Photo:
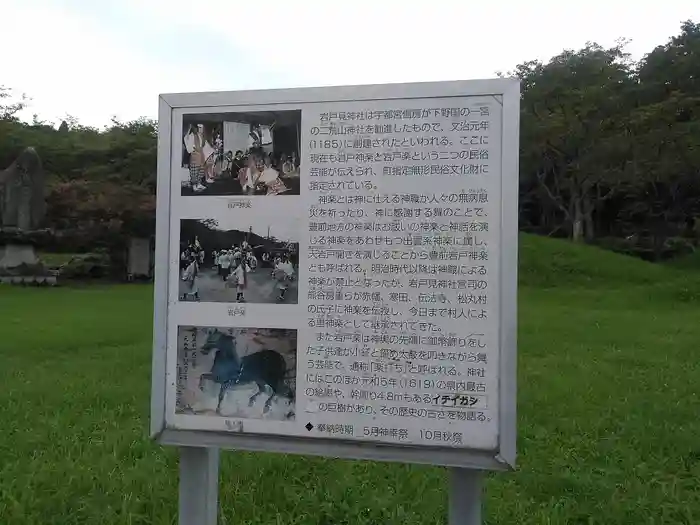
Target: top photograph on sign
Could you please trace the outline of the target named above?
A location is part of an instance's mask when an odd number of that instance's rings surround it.
[[[204,114],[186,114],[183,118],[182,141],[182,196],[242,196],[298,196],[300,192],[299,166],[301,110],[286,111],[235,112]]]

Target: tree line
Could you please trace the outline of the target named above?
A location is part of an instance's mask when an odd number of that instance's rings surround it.
[[[521,79],[520,225],[523,231],[593,243],[656,261],[694,250],[700,243],[700,23],[682,22],[679,33],[635,62],[625,50],[624,40],[609,48],[591,43],[576,51],[566,50],[546,62],[529,60],[506,74]],[[84,126],[69,116],[58,127],[35,118],[29,124],[16,118],[28,102],[8,88],[0,88],[0,167],[7,167],[25,146],[35,146],[49,175],[48,224],[62,234],[56,238],[56,250],[90,249],[96,244],[122,243],[126,235],[145,235],[154,231],[157,122],[145,118],[126,123],[115,120],[102,130]]]

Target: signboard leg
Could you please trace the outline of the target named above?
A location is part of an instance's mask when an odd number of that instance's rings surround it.
[[[449,525],[481,525],[482,483],[482,472],[478,470],[459,468],[450,468],[449,516]]]
[[[218,512],[218,484],[219,450],[214,448],[194,447],[180,447],[179,486],[179,525],[216,525]]]

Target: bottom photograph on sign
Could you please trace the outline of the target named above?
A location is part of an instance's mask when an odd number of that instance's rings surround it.
[[[297,330],[270,328],[179,326],[177,347],[178,363],[176,413],[180,414],[218,416],[226,418],[257,419],[281,421],[295,421]]]

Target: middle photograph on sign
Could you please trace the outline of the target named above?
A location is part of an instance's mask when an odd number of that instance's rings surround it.
[[[267,219],[252,217],[244,221],[234,218],[222,218],[180,219],[180,259],[179,301],[226,303],[298,304],[299,234],[299,221],[294,217],[272,216]]]

